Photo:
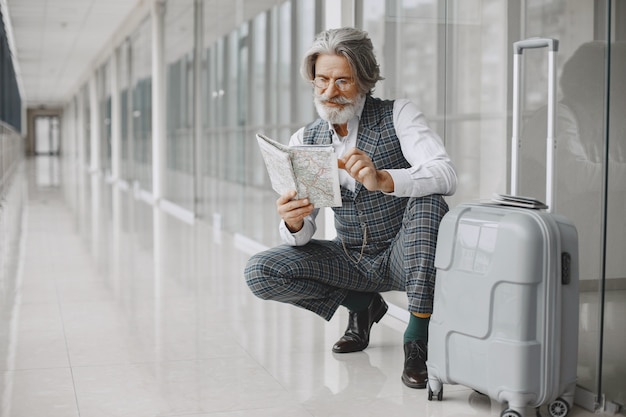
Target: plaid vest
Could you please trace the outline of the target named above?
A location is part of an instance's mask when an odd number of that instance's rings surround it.
[[[403,216],[408,199],[387,195],[379,191],[371,192],[357,181],[354,192],[342,187],[342,206],[334,208],[335,225],[338,237],[352,253],[360,254],[365,234],[367,243],[363,254],[368,257],[376,256],[387,250],[401,228]],[[393,101],[385,101],[368,96],[359,123],[356,147],[368,154],[377,169],[394,169],[411,167],[403,155],[398,137],[396,136],[393,121]],[[304,144],[328,144],[332,142],[328,122],[318,119],[305,128],[303,139]]]

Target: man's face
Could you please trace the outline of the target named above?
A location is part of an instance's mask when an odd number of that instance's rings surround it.
[[[315,78],[314,87],[315,95],[314,100],[316,108],[321,118],[335,124],[346,124],[356,113],[357,104],[362,96],[359,92],[358,88],[347,60],[344,56],[323,54],[318,56],[315,65]],[[327,87],[318,87],[317,84],[327,84]]]

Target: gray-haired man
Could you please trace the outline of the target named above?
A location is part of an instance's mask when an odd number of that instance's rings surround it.
[[[395,290],[406,291],[411,315],[404,337],[405,362],[402,381],[411,388],[426,388],[426,371],[428,323],[432,308],[435,275],[434,258],[439,223],[448,208],[441,195],[450,195],[456,190],[457,176],[441,140],[427,125],[422,113],[408,100],[385,101],[371,97],[376,82],[382,79],[371,41],[365,32],[352,28],[342,28],[321,32],[304,58],[300,74],[313,85],[315,105],[320,118],[291,136],[290,144],[332,144],[339,157],[342,206],[334,209],[337,238],[330,241],[311,239],[317,227],[315,221],[318,211],[307,199],[295,199],[295,191],[282,195],[277,201],[277,209],[281,218],[280,231],[285,244],[257,254],[250,259],[245,271],[246,280],[253,293],[263,299],[285,302],[307,309],[329,321],[340,305],[349,308],[349,321],[346,333],[332,346],[335,353],[359,352],[368,346],[371,326],[383,317],[388,307],[379,292]]]

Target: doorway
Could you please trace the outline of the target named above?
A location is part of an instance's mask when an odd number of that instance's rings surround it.
[[[60,149],[59,140],[60,122],[58,116],[36,116],[34,122],[34,128],[35,146],[34,151],[35,155],[58,155]]]

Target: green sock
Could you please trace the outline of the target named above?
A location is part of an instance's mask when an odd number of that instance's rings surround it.
[[[357,312],[367,309],[372,299],[374,294],[367,292],[349,291],[344,299],[341,303],[341,305],[349,309],[350,311]]]
[[[428,342],[428,328],[430,317],[426,318],[421,318],[414,315],[410,313],[410,319],[407,327],[404,334],[404,343],[411,341],[419,340]]]

